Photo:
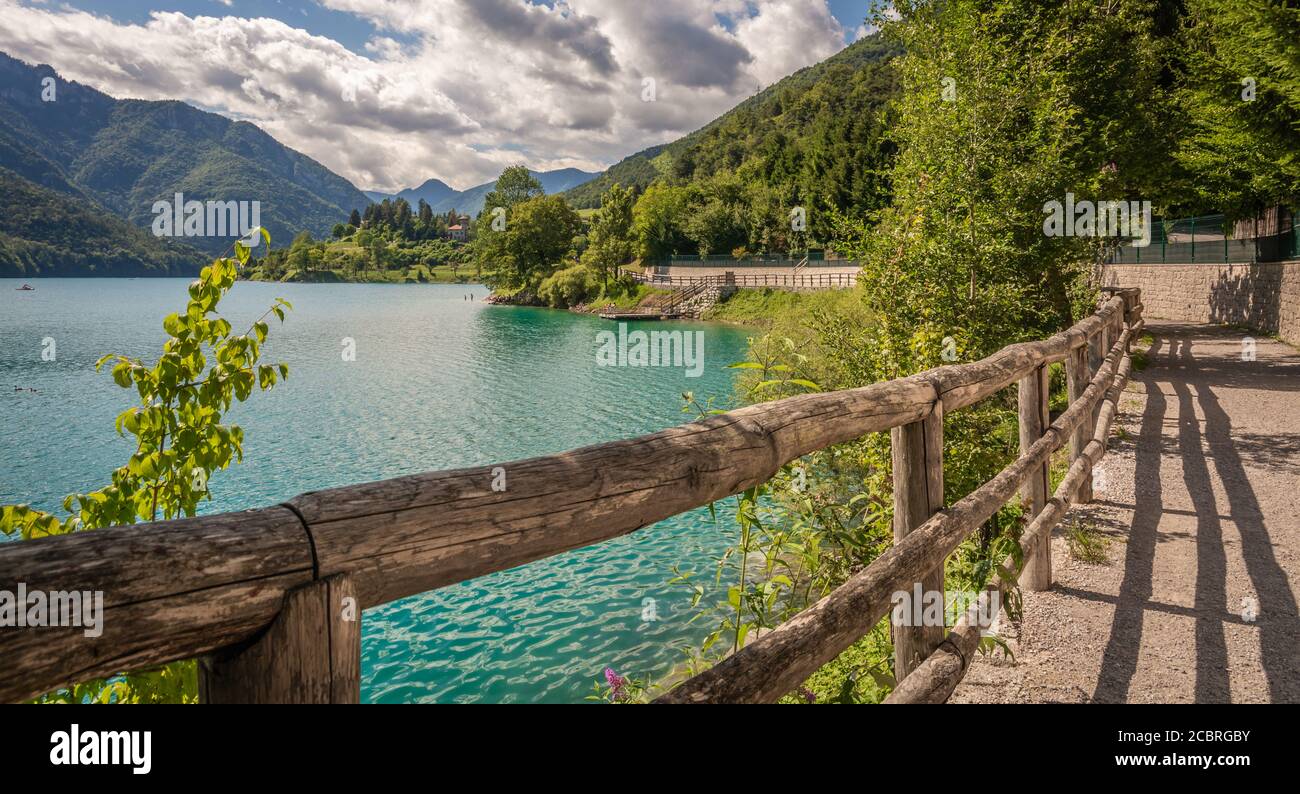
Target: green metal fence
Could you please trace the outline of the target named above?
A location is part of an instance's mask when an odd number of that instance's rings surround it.
[[[801,261],[806,257],[810,263],[826,260],[826,253],[823,249],[803,252],[762,254],[749,255],[738,261],[735,256],[727,254],[705,255],[683,255],[675,254],[662,261],[663,264],[689,265],[693,263],[712,263],[740,261],[769,262]]]
[[[1245,224],[1230,224],[1224,215],[1216,215],[1154,221],[1151,242],[1146,246],[1139,246],[1128,240],[1115,251],[1110,261],[1117,264],[1196,264],[1249,263],[1300,258],[1300,228],[1297,224],[1295,212],[1289,212],[1289,229],[1268,234],[1243,233]]]
[[[802,265],[809,268],[856,266],[856,260],[827,259],[825,251],[813,251],[805,253],[785,254],[765,254],[753,255],[738,259],[731,255],[673,255],[666,258],[648,260],[642,263],[648,267],[676,267],[680,268],[699,267],[717,268],[722,267],[742,268],[751,267],[794,267]]]

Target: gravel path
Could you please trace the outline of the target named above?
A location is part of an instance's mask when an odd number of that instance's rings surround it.
[[[1120,432],[1102,463],[1096,503],[1072,510],[1066,525],[1092,527],[1107,538],[1107,564],[1089,564],[1070,558],[1063,527],[1053,537],[1055,585],[1048,593],[1025,593],[1023,624],[1002,627],[1015,657],[979,657],[950,702],[1300,702],[1300,372],[1300,352],[1282,343],[1259,337],[1254,361],[1243,360],[1243,332],[1209,327],[1151,323],[1147,331],[1155,338],[1148,367],[1136,375],[1121,401]]]

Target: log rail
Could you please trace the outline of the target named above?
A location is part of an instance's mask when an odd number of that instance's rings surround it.
[[[864,635],[888,612],[892,594],[920,582],[941,588],[945,557],[1020,490],[1027,499],[1029,523],[1022,539],[1029,588],[1051,584],[1050,533],[1073,501],[1089,500],[1091,467],[1101,458],[1131,364],[1127,350],[1143,328],[1138,290],[1112,290],[1097,313],[1048,340],[1012,345],[978,363],[947,366],[902,379],[839,392],[802,395],[745,408],[649,435],[503,465],[428,473],[304,494],[284,504],[253,510],[0,544],[0,590],[103,592],[102,634],[90,638],[78,627],[0,628],[0,702],[20,701],[81,681],[198,657],[202,702],[358,702],[361,610],[611,539],[764,483],[785,464],[823,448],[889,430],[894,443],[895,546],[801,614],[658,699],[670,703],[775,701]],[[1018,459],[982,487],[948,508],[943,499],[942,418],[1015,384],[1021,396],[1022,450]],[[969,615],[947,632],[895,627],[900,683],[889,702],[944,701],[963,674],[980,636]],[[1045,406],[1047,366],[1064,361],[1070,380],[1070,407],[1049,424]],[[1063,484],[1047,498],[1045,472],[1052,453],[1069,443],[1072,465]],[[1010,590],[1021,573],[1006,565],[986,592]],[[493,489],[498,467],[506,472],[506,490]]]
[[[672,276],[643,273],[620,267],[615,270],[616,276],[625,277],[650,286],[674,288],[681,287],[705,286],[730,287],[745,289],[758,289],[765,288],[794,291],[815,291],[853,288],[858,282],[858,273],[814,273],[804,272],[755,274],[742,272],[723,275],[685,276]]]

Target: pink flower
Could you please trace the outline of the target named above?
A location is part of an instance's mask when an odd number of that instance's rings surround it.
[[[604,676],[611,690],[611,698],[616,701],[622,701],[626,696],[624,689],[627,683],[627,679],[617,674],[614,669],[607,667],[604,672]]]

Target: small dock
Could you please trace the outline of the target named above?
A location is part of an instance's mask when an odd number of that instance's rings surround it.
[[[617,310],[603,311],[598,315],[601,319],[615,321],[659,321],[677,319],[682,319],[680,314],[656,311],[646,312]]]

